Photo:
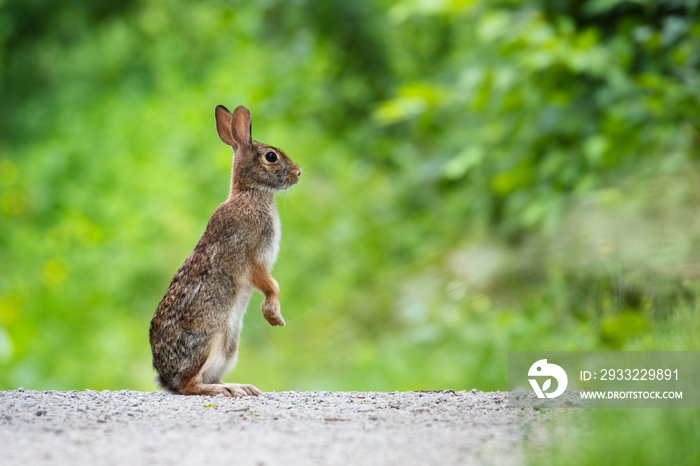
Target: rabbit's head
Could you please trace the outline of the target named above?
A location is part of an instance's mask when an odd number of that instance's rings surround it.
[[[251,140],[251,114],[245,106],[238,106],[232,114],[227,108],[219,104],[215,109],[217,130],[221,140],[232,147],[235,153],[233,168],[232,188],[240,191],[251,190],[262,190],[272,192],[289,188],[298,182],[301,174],[300,168],[281,149]]]

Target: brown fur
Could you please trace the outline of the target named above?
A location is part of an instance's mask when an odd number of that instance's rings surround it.
[[[260,394],[259,390],[251,385],[221,384],[221,376],[235,363],[243,314],[252,290],[256,288],[266,296],[262,306],[263,315],[271,325],[280,326],[285,324],[279,310],[279,288],[269,272],[276,258],[279,239],[279,224],[273,192],[296,184],[301,173],[298,166],[281,150],[252,140],[250,112],[241,105],[231,114],[224,106],[218,106],[215,113],[218,133],[221,139],[232,147],[235,152],[229,198],[214,211],[200,240],[174,276],[151,321],[150,336],[154,367],[158,373],[158,383],[168,391],[188,395],[216,395],[239,396]],[[270,152],[277,154],[276,162],[269,162],[264,155]]]

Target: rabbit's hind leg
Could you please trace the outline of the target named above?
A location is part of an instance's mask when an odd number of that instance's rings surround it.
[[[222,383],[214,383],[206,384],[202,382],[200,377],[196,376],[190,379],[182,381],[179,388],[179,393],[183,395],[199,395],[210,396],[223,395],[229,397],[256,396],[263,393],[253,385],[244,384]]]
[[[210,341],[208,357],[198,370],[191,370],[180,379],[178,393],[185,395],[207,395],[211,396],[222,395],[231,397],[252,396],[260,395],[261,391],[252,385],[244,384],[222,383],[220,378],[235,364],[237,357],[237,332],[230,341],[223,332],[213,336]]]
[[[182,395],[193,395],[216,396],[216,395],[233,396],[222,384],[205,384],[201,382],[201,380],[196,381],[194,380],[190,380],[185,383],[181,383],[179,389],[178,393]]]

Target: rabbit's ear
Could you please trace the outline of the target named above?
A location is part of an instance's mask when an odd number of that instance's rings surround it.
[[[218,134],[222,141],[227,144],[233,147],[234,143],[231,132],[232,128],[232,114],[227,108],[222,105],[218,105],[215,110],[216,124]]]
[[[250,111],[244,106],[238,106],[235,110],[233,114],[231,126],[231,132],[233,139],[239,147],[248,147],[252,145],[251,126],[252,121]]]

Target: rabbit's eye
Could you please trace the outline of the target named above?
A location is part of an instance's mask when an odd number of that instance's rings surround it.
[[[276,162],[278,159],[278,157],[276,153],[271,151],[271,152],[266,153],[264,157],[267,162],[272,163]]]

